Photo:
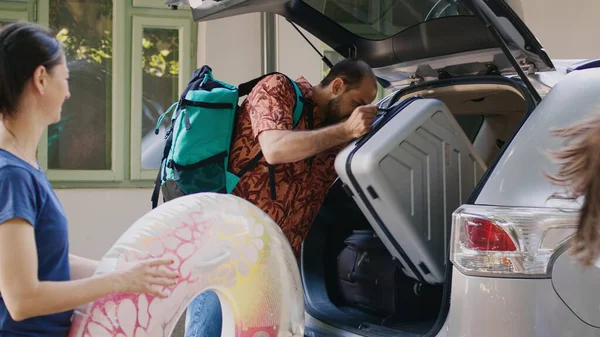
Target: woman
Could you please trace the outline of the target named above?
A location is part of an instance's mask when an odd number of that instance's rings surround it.
[[[70,255],[68,251],[67,221],[62,207],[36,160],[36,147],[46,127],[59,121],[63,102],[69,98],[68,73],[63,48],[48,29],[29,23],[16,23],[6,26],[0,33],[0,293],[0,336],[66,336],[70,328],[70,320],[74,308],[116,292],[141,293],[164,296],[160,289],[176,282],[177,274],[166,267],[173,262],[165,259],[148,260],[108,274],[92,276],[98,262]]]
[[[555,175],[547,175],[552,182],[567,189],[565,194],[557,194],[552,197],[574,200],[584,196],[583,204],[579,214],[577,231],[573,240],[573,253],[578,256],[583,265],[589,266],[595,263],[600,257],[600,116],[594,116],[574,125],[557,131],[555,134],[566,139],[566,146],[552,155],[560,163],[559,172]]]

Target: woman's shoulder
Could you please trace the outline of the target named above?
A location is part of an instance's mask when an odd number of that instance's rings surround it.
[[[40,184],[45,177],[42,171],[38,170],[14,155],[4,150],[0,149],[0,182],[5,181],[9,181],[13,182],[20,181],[35,185]]]
[[[0,150],[0,188],[3,192],[0,196],[0,224],[11,218],[19,217],[26,220],[35,227],[38,218],[51,193],[51,186],[42,172],[37,170],[26,162],[19,159],[6,151]]]

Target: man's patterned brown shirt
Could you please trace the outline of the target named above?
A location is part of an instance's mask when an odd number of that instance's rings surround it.
[[[334,168],[334,159],[342,146],[338,146],[315,156],[312,161],[307,159],[296,162],[275,165],[276,200],[271,200],[268,167],[264,157],[259,161],[258,165],[243,176],[232,193],[255,204],[268,214],[282,229],[292,246],[295,256],[299,258],[302,243],[330,187],[337,175]],[[293,121],[292,117],[295,100],[294,90],[288,79],[284,75],[277,74],[266,77],[260,81],[242,104],[235,128],[229,165],[231,170],[237,174],[260,150],[258,135],[265,130],[292,130]],[[309,104],[305,104],[304,113],[295,130],[308,130],[307,112],[314,115],[314,125],[319,126],[323,121],[317,119]],[[305,78],[301,77],[296,82],[305,98],[311,100],[313,95],[312,86]]]

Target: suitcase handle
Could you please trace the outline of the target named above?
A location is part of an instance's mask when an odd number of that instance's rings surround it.
[[[407,106],[414,101],[423,97],[420,95],[416,95],[402,101],[398,101],[391,106],[387,108],[382,108],[378,107],[378,111],[382,112],[377,119],[374,120],[372,126],[372,130],[364,135],[360,137],[356,140],[355,146],[359,147],[363,145],[373,134],[385,124],[387,120],[391,119]]]
[[[350,282],[362,281],[365,282],[371,283],[374,285],[378,285],[378,279],[368,275],[354,271],[353,271],[348,274],[348,278]]]

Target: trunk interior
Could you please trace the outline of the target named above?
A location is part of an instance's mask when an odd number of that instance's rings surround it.
[[[384,273],[389,273],[390,268],[396,268],[394,285],[389,287],[395,289],[381,289],[378,294],[364,289],[362,296],[374,296],[378,298],[349,299],[342,290],[343,282],[339,276],[353,266],[341,266],[349,261],[339,257],[347,246],[346,240],[358,231],[372,231],[372,227],[355,202],[347,193],[338,178],[331,189],[303,245],[302,269],[307,311],[311,316],[332,326],[366,335],[422,336],[434,331],[445,318],[444,304],[447,304],[449,284],[433,285],[420,283],[404,275],[400,266],[396,266],[390,254],[385,270],[371,271],[371,279],[385,278]],[[479,79],[463,83],[456,81],[450,82],[428,83],[426,87],[400,91],[395,94],[388,106],[417,94],[427,98],[435,98],[445,103],[473,145],[476,152],[489,168],[507,140],[516,132],[525,116],[532,108],[531,101],[515,82],[502,78],[487,82]],[[386,297],[395,297],[395,309],[381,310],[365,304],[375,304],[387,301]],[[373,283],[372,287],[384,287],[383,283]],[[446,284],[451,279],[446,274]]]

